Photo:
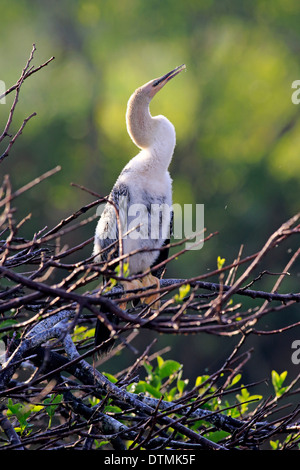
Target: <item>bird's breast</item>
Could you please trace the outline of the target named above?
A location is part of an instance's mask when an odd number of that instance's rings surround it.
[[[145,192],[153,199],[158,199],[164,198],[166,203],[172,204],[172,181],[168,171],[155,171],[155,168],[142,167],[137,170],[135,167],[127,166],[120,175],[119,182],[124,184],[129,188],[132,200],[143,202],[142,201]]]

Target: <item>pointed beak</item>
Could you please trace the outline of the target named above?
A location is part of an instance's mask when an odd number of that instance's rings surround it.
[[[162,88],[166,83],[178,74],[183,70],[186,69],[186,65],[184,64],[182,64],[166,74],[159,78],[154,80],[152,83],[152,87],[158,87],[158,89]]]

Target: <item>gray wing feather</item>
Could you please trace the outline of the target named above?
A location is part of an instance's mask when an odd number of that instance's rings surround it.
[[[122,213],[125,203],[128,204],[129,198],[129,187],[123,184],[116,184],[113,188],[109,196],[109,200],[112,201],[106,203],[104,210],[101,216],[96,230],[94,250],[94,254],[101,252],[100,256],[101,260],[105,261],[119,257],[119,242],[118,217],[122,218],[123,214]]]

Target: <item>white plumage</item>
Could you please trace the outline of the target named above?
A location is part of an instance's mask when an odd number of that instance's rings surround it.
[[[186,65],[182,65],[158,79],[152,80],[136,90],[128,101],[126,116],[127,130],[134,143],[140,148],[140,152],[133,158],[129,162],[121,172],[109,196],[111,203],[107,203],[97,225],[94,240],[94,251],[95,261],[108,260],[118,257],[120,253],[118,240],[122,238],[122,255],[128,255],[129,269],[129,275],[144,273],[168,257],[168,249],[158,250],[168,244],[170,238],[172,215],[172,181],[168,170],[174,151],[176,140],[174,125],[163,116],[152,117],[149,108],[150,102],[157,92],[172,78],[184,69]],[[151,273],[130,282],[122,281],[124,289],[137,289],[152,286],[159,287],[159,278],[163,274],[163,269],[154,269]],[[95,345],[101,345],[102,352],[106,351],[113,341],[110,337],[110,333],[99,317],[96,324],[95,339]],[[140,299],[154,308],[159,308],[158,295],[154,294]],[[114,324],[118,324],[118,318],[105,311],[108,319]],[[119,237],[119,226],[121,226],[121,237]],[[132,255],[130,253],[143,250]],[[125,297],[125,309],[127,302]]]
[[[168,170],[174,151],[176,140],[175,129],[171,122],[164,116],[158,116],[152,117],[149,108],[150,102],[157,92],[172,78],[184,69],[184,64],[158,79],[152,80],[136,90],[128,101],[126,116],[127,130],[132,140],[141,150],[124,168],[118,178],[110,194],[109,198],[114,204],[107,203],[96,228],[94,247],[95,260],[105,260],[112,256],[116,258],[119,254],[117,242],[112,250],[105,249],[119,238],[117,219],[115,206],[118,210],[122,229],[123,254],[129,254],[136,250],[161,248],[170,237],[170,222],[172,203],[172,181]],[[129,265],[129,271],[131,275],[142,273],[155,264],[160,254],[160,250],[155,251],[144,251],[128,257]]]

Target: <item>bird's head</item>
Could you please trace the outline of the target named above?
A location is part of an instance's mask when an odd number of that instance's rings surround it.
[[[150,100],[155,96],[157,92],[163,88],[166,83],[167,83],[178,74],[183,70],[186,68],[185,64],[182,64],[166,74],[158,78],[152,80],[141,87],[140,88],[140,92],[145,94],[146,96],[150,98]]]
[[[187,67],[183,64],[164,75],[158,78],[152,80],[140,87],[133,93],[128,102],[127,107],[126,116],[127,130],[134,143],[140,148],[146,148],[151,145],[160,126],[159,125],[162,120],[155,119],[150,115],[149,108],[150,101],[162,87]],[[164,123],[168,120],[164,117]],[[172,133],[174,133],[173,126],[172,127]]]

